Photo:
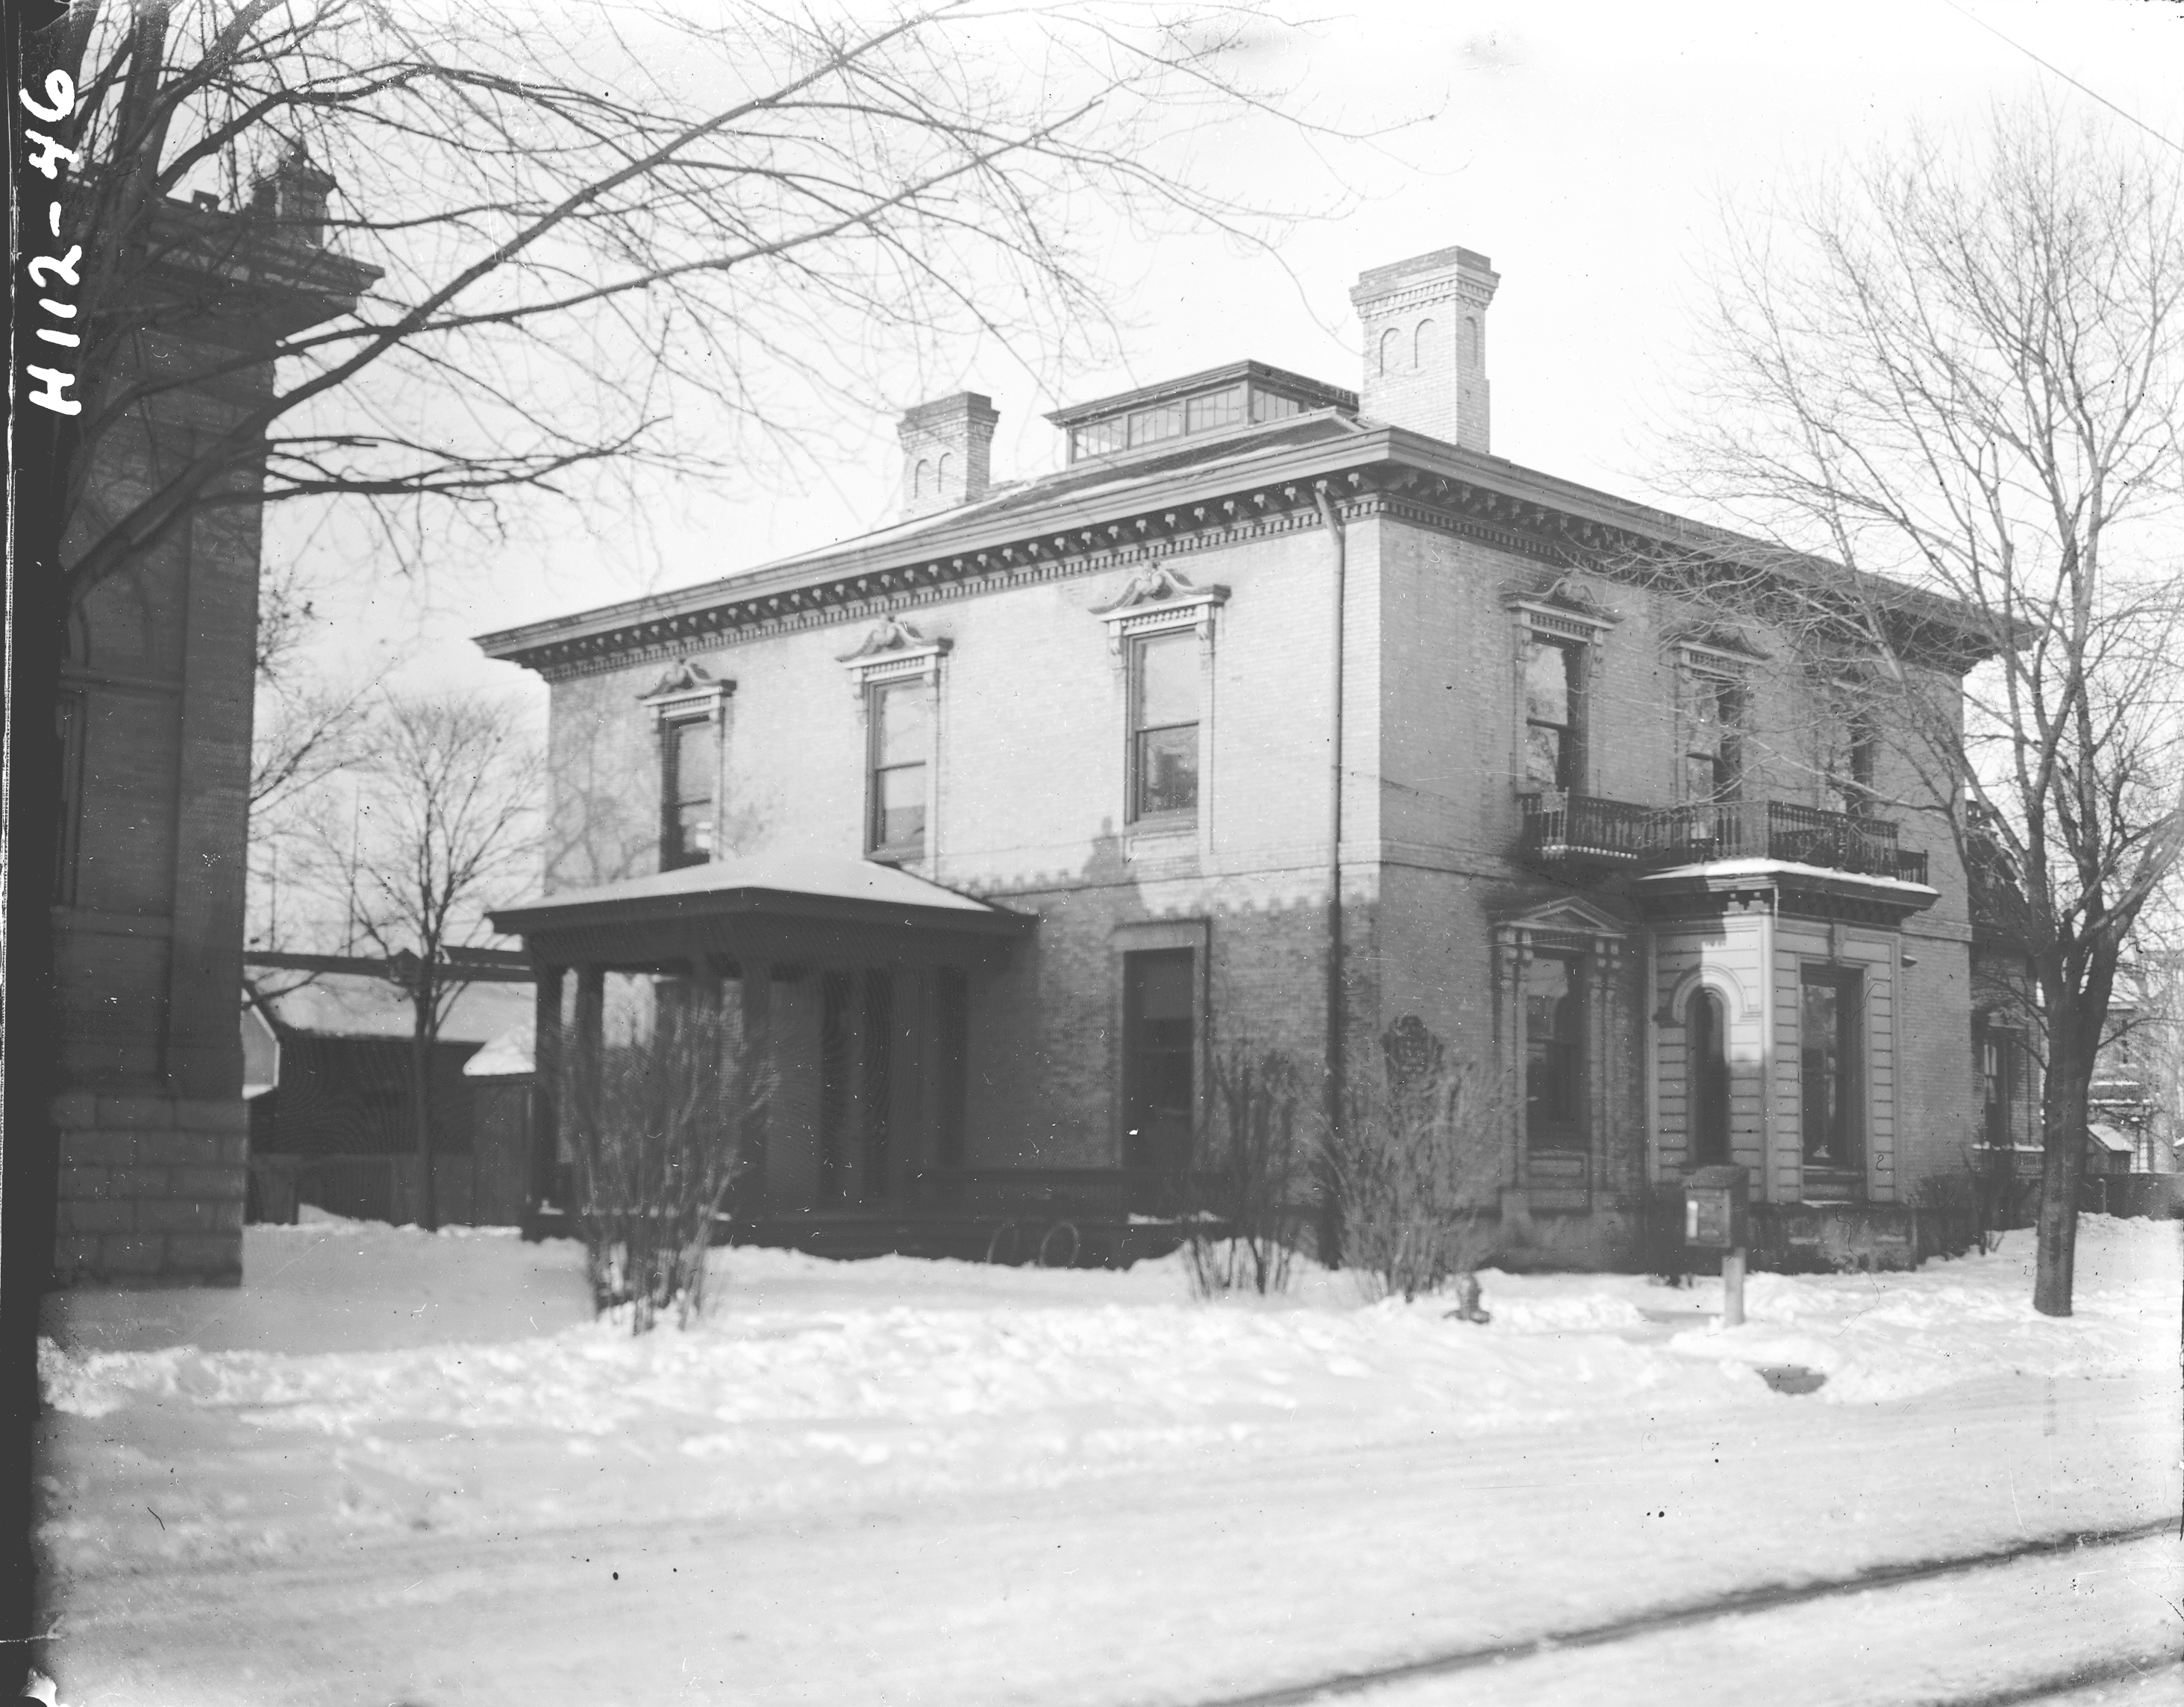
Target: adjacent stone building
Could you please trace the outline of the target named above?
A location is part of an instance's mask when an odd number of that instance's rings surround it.
[[[1451,248],[1365,273],[1357,289],[1367,363],[1360,392],[1247,361],[1057,412],[1067,464],[1038,481],[989,485],[991,405],[973,393],[924,404],[905,420],[906,520],[841,548],[482,640],[550,683],[554,859],[542,895],[499,915],[540,969],[540,1086],[557,1037],[596,1038],[618,974],[724,1001],[770,1040],[780,1087],[766,1115],[755,1191],[777,1215],[1034,1200],[1139,1204],[1188,1152],[1217,1050],[1280,1048],[1310,1073],[1365,1060],[1407,1019],[1516,1090],[1493,1168],[1511,1232],[1552,1219],[1571,1250],[1624,1249],[1649,1193],[1707,1161],[1741,1162],[1775,1204],[1903,1204],[1925,1174],[1954,1168],[1976,1125],[1965,887],[1946,834],[1922,827],[1914,779],[1787,637],[1689,603],[1624,567],[1701,536],[1691,524],[1490,455],[1484,322],[1498,280],[1484,256]],[[539,1096],[539,1194],[557,1191],[553,1099]]]
[[[61,1041],[53,1115],[61,1154],[55,1270],[61,1281],[139,1284],[235,1282],[240,1276],[248,1143],[238,1026],[260,519],[254,487],[229,484],[245,502],[203,508],[91,593],[71,623],[55,729],[62,759],[53,923]],[[147,320],[111,385],[153,384],[126,421],[104,435],[63,554],[135,503],[191,452],[197,434],[239,418],[270,393],[275,339],[349,309],[376,271],[326,252],[320,236],[330,179],[293,158],[247,213],[220,210],[210,200],[168,201],[153,218],[140,279]]]

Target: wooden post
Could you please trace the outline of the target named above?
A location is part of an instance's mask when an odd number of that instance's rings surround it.
[[[533,1067],[531,1096],[529,1195],[535,1208],[550,1199],[554,1193],[554,1169],[559,1152],[557,1109],[561,1087],[563,967],[543,965],[538,968],[535,987]]]

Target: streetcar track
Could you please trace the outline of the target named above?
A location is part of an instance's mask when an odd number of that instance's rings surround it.
[[[1608,1645],[1646,1635],[1730,1617],[1970,1572],[2086,1549],[2115,1546],[2180,1532],[2176,1520],[2162,1519],[2120,1529],[2070,1532],[1966,1554],[1874,1566],[1843,1576],[1741,1589],[1702,1601],[1674,1604],[1576,1629],[1450,1651],[1412,1660],[1340,1673],[1310,1682],[1200,1701],[1195,1707],[1296,1707],[1397,1684],[1545,1656],[1561,1651]],[[1975,1699],[1980,1707],[2038,1698],[2006,1693]],[[2053,1681],[2036,1687],[2053,1693]],[[2083,1682],[2108,1681],[2088,1674]]]

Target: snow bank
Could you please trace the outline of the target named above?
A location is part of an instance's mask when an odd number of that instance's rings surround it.
[[[717,1308],[693,1332],[666,1327],[641,1339],[588,1316],[576,1247],[333,1221],[248,1232],[245,1287],[230,1293],[72,1294],[55,1300],[40,1359],[46,1401],[58,1417],[45,1544],[66,1570],[304,1552],[381,1528],[484,1529],[665,1514],[687,1518],[941,1487],[1052,1485],[1191,1453],[1287,1454],[1601,1420],[1627,1423],[1815,1401],[1773,1393],[1756,1370],[1795,1363],[1827,1374],[1819,1402],[1873,1402],[2006,1371],[2075,1376],[2160,1367],[2175,1354],[2179,1273],[2176,1225],[2086,1219],[2081,1237],[2079,1315],[2053,1322],[2030,1311],[2029,1236],[2014,1236],[2000,1253],[1902,1276],[1752,1278],[1745,1328],[1718,1331],[1719,1283],[1670,1290],[1636,1276],[1482,1276],[1489,1326],[1450,1321],[1443,1299],[1362,1305],[1346,1280],[1313,1271],[1288,1298],[1195,1304],[1177,1259],[1117,1273],[1035,1271],[892,1258],[848,1264],[760,1249],[716,1253]],[[186,1459],[201,1470],[180,1487],[164,1468]]]
[[[1820,1396],[1833,1402],[1874,1402],[1914,1397],[1966,1378],[2008,1373],[2058,1377],[2120,1374],[2153,1367],[2174,1358],[2178,1333],[2181,1223],[2086,1215],[2079,1223],[2073,1316],[2043,1317],[2031,1308],[2035,1236],[2028,1230],[2004,1234],[2000,1249],[1904,1273],[1815,1277],[1756,1275],[1747,1282],[1747,1325],[1724,1332],[1716,1323],[1676,1334],[1669,1348],[1681,1356],[1760,1366],[1800,1365],[1828,1376]]]

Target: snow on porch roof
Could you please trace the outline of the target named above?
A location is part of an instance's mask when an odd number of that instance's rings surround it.
[[[2131,1154],[2137,1148],[2131,1137],[2113,1126],[2100,1122],[2092,1122],[2088,1125],[2088,1134],[2097,1144],[2113,1154]]]
[[[854,857],[827,854],[788,854],[710,862],[587,888],[557,891],[493,913],[495,930],[524,935],[572,926],[746,915],[940,926],[989,935],[1012,935],[1034,923],[1031,917],[986,904],[883,864]]]

